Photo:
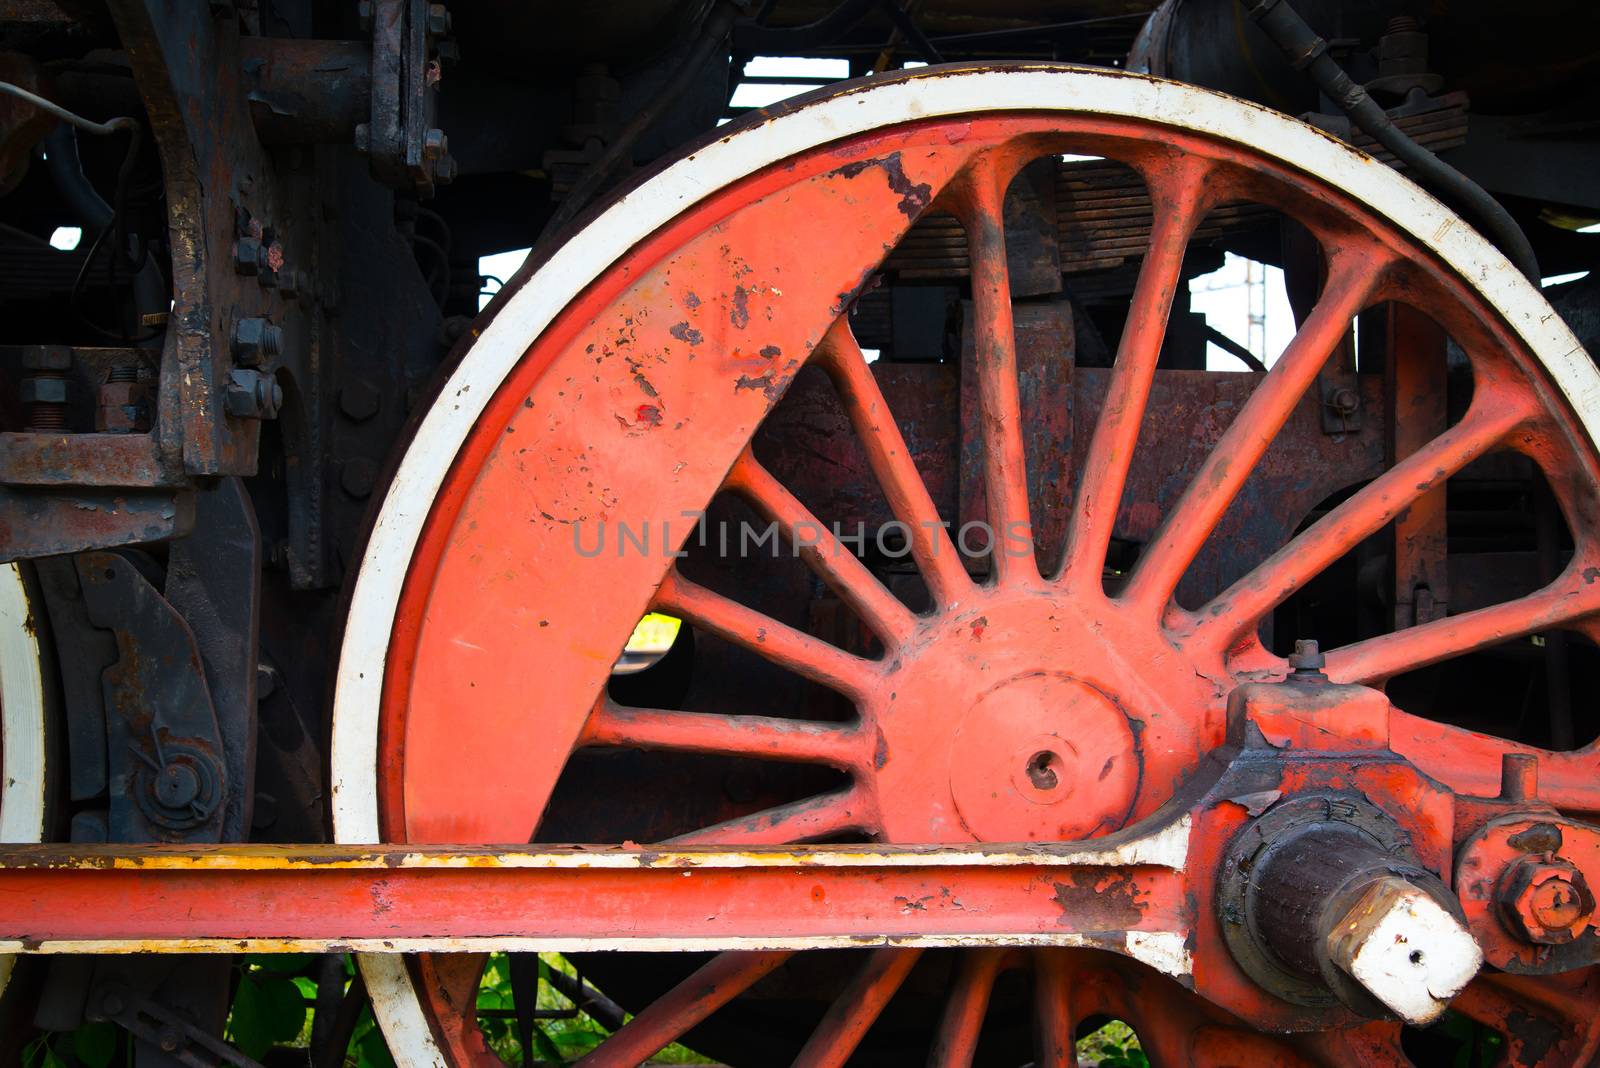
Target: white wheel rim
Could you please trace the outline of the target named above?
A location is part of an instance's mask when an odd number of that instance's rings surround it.
[[[630,248],[695,203],[765,167],[827,142],[918,119],[964,114],[1024,111],[1123,117],[1205,136],[1246,149],[1332,184],[1437,255],[1501,315],[1568,400],[1591,442],[1600,442],[1600,375],[1579,342],[1534,286],[1470,225],[1395,171],[1303,123],[1245,101],[1180,83],[1105,69],[1017,66],[994,70],[930,71],[845,91],[735,132],[677,161],[623,197],[544,263],[488,324],[425,416],[386,493],[361,562],[345,630],[338,670],[331,755],[335,839],[346,844],[379,842],[377,755],[379,709],[387,646],[407,569],[436,492],[479,415],[532,342],[567,304]],[[360,962],[378,1019],[402,1068],[450,1068],[430,1030],[402,957],[366,954]]]
[[[0,843],[37,843],[43,839],[46,804],[45,761],[45,708],[41,650],[19,566],[15,563],[0,565],[0,750]],[[0,954],[0,992],[7,986],[15,960],[12,956]]]

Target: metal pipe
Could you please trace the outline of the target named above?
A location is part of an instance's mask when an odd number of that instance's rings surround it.
[[[1475,219],[1489,237],[1525,276],[1537,286],[1540,275],[1535,253],[1524,232],[1503,206],[1481,187],[1423,147],[1398,128],[1388,114],[1328,54],[1327,45],[1286,0],[1250,0],[1249,14],[1298,70],[1302,70],[1354,123],[1406,165],[1418,182],[1452,206]]]
[[[109,225],[113,218],[113,209],[94,188],[82,170],[75,129],[71,124],[63,123],[51,131],[44,139],[46,166],[54,183],[76,219],[88,230],[97,231]]]

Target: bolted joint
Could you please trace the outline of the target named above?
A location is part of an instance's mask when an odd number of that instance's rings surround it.
[[[19,401],[26,405],[48,404],[53,405],[64,405],[68,403],[70,394],[70,383],[66,378],[50,376],[36,376],[23,379],[19,386]]]
[[[114,377],[100,386],[95,421],[95,431],[103,433],[134,433],[148,431],[150,427],[150,385],[135,378]]]
[[[448,138],[442,129],[432,128],[425,131],[422,148],[422,154],[424,159],[432,161],[444,159],[448,154]]]
[[[235,323],[231,340],[231,350],[235,364],[247,367],[255,367],[272,362],[282,352],[282,332],[280,327],[261,317],[248,317],[239,320]]]
[[[1575,941],[1594,919],[1595,898],[1582,872],[1570,862],[1558,857],[1525,857],[1509,867],[1501,879],[1497,894],[1503,921],[1512,934],[1525,941],[1541,945],[1560,945]]]
[[[233,248],[233,262],[236,273],[247,276],[255,276],[260,272],[266,253],[261,240],[253,236],[241,236],[235,242]]]
[[[230,372],[230,381],[224,393],[224,407],[228,414],[238,418],[255,419],[275,419],[281,408],[283,399],[282,388],[271,376],[254,370],[236,368]]]
[[[32,371],[63,372],[71,369],[73,357],[71,347],[60,345],[37,345],[24,347],[21,356],[21,362],[24,369]]]

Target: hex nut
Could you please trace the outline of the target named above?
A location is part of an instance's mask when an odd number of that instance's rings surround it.
[[[1596,901],[1581,871],[1565,859],[1525,857],[1514,864],[1502,878],[1499,893],[1502,917],[1513,934],[1529,942],[1544,945],[1560,945],[1573,941],[1593,919]]]
[[[19,401],[24,404],[67,404],[69,399],[70,383],[66,378],[41,376],[24,378],[19,385]]]
[[[235,324],[231,344],[232,355],[236,364],[252,367],[267,363],[282,352],[282,329],[263,317],[249,317],[241,319]]]
[[[150,387],[148,383],[136,381],[109,381],[100,386],[94,428],[101,433],[130,433],[147,431],[150,425],[149,418]]]
[[[23,348],[21,359],[23,369],[38,371],[65,371],[70,369],[72,364],[72,351],[70,347],[58,345],[36,345]]]
[[[252,276],[259,272],[262,258],[262,243],[257,237],[241,236],[235,243],[233,250],[235,271],[241,275]]]
[[[266,419],[276,418],[281,408],[283,397],[281,386],[270,376],[248,369],[234,369],[230,374],[230,382],[224,393],[224,406],[227,413],[239,418]]]
[[[433,128],[425,131],[422,149],[423,159],[432,160],[440,160],[448,156],[448,137],[441,129]]]

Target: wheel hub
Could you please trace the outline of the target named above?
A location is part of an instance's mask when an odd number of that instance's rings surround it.
[[[1126,717],[1111,697],[1068,675],[1054,672],[1022,675],[999,684],[974,702],[951,739],[949,785],[961,822],[980,841],[1071,840],[1091,837],[1121,825],[1132,805],[1139,777],[1135,739]]]
[[[877,805],[892,841],[1073,841],[1110,833],[1165,802],[1173,783],[1146,782],[1146,755],[1155,741],[1165,750],[1195,748],[1193,731],[1221,707],[1222,690],[1200,675],[1185,654],[1107,601],[1056,595],[1044,590],[980,595],[976,605],[926,621],[924,637],[911,643],[893,667],[893,682],[863,712],[864,726],[879,736],[872,775]]]

